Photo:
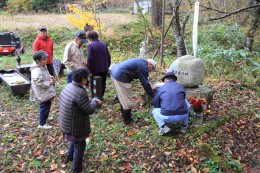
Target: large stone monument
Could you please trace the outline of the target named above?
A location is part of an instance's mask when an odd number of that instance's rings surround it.
[[[179,58],[173,62],[167,71],[168,72],[174,72],[177,77],[177,81],[176,82],[182,85],[186,88],[186,98],[188,99],[192,97],[196,96],[197,99],[204,98],[205,98],[208,103],[212,101],[214,90],[211,89],[206,87],[200,86],[203,82],[205,74],[205,69],[204,64],[202,60],[191,55],[187,55]],[[195,123],[194,121],[194,126],[199,126],[203,124],[203,113],[195,113],[193,109],[193,114],[191,115],[195,115],[196,119]]]
[[[174,72],[177,77],[178,78],[176,82],[182,85],[186,88],[186,98],[191,98],[189,97],[195,96],[198,98],[204,98],[208,101],[206,102],[211,102],[213,95],[214,91],[212,89],[200,86],[203,82],[205,74],[205,69],[204,64],[202,60],[191,55],[186,55],[179,58],[173,62],[167,71],[168,72]]]
[[[173,62],[167,71],[168,72],[174,72],[178,79],[177,82],[185,87],[187,87],[191,88],[196,87],[199,85],[201,85],[204,79],[205,70],[203,61],[202,60],[191,55],[187,55],[179,58]]]

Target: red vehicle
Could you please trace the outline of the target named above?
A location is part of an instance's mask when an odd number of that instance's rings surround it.
[[[24,48],[21,44],[21,41],[19,36],[15,35],[15,33],[11,32],[1,32],[0,35],[0,56],[5,55],[10,55],[10,54],[14,56],[20,53],[24,53]]]

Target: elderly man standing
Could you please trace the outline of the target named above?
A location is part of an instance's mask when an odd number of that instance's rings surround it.
[[[115,87],[118,98],[121,105],[122,116],[125,124],[130,124],[136,122],[132,119],[131,114],[132,103],[131,92],[131,86],[130,82],[131,82],[135,79],[139,79],[143,87],[148,95],[152,98],[154,97],[154,93],[148,80],[149,72],[156,68],[156,63],[153,59],[148,59],[132,58],[115,65],[112,69],[111,71],[111,75],[114,86]]]
[[[165,75],[162,79],[162,80],[165,84],[161,86],[155,94],[155,96],[153,100],[153,104],[154,108],[152,112],[153,116],[159,127],[158,135],[163,135],[171,131],[171,130],[167,125],[167,123],[173,123],[177,122],[182,123],[182,125],[181,132],[185,133],[187,129],[188,121],[189,110],[190,106],[189,104],[185,99],[186,94],[185,93],[185,88],[181,85],[175,82],[177,79],[176,75],[172,72],[169,72],[165,74]]]
[[[78,31],[76,34],[76,38],[71,42],[66,45],[64,53],[63,62],[67,70],[68,80],[67,78],[67,83],[71,83],[72,81],[72,71],[73,71],[75,67],[82,66],[86,65],[82,62],[84,62],[83,48],[83,44],[87,42],[87,40],[86,33],[83,31]]]

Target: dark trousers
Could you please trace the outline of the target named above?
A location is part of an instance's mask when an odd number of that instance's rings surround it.
[[[68,84],[72,82],[72,74],[67,74],[67,84]]]
[[[95,76],[100,76],[102,79],[102,99],[103,97],[105,92],[106,86],[107,73],[109,72],[105,71],[107,72],[102,72],[95,74],[92,75]],[[93,86],[92,88],[93,84],[93,77],[91,83],[92,84],[91,88],[93,91]],[[101,99],[100,97],[99,99]]]
[[[55,77],[55,73],[54,69],[53,64],[46,64],[48,70],[51,76]]]
[[[84,153],[86,146],[86,142],[84,139],[83,141],[75,142],[70,142],[66,157],[67,157],[67,160],[73,161],[72,170],[73,171],[81,171],[83,169],[82,164]]]
[[[39,117],[39,124],[42,126],[46,124],[47,118],[48,118],[51,106],[51,101],[47,101],[49,102],[44,102],[39,104],[39,110],[40,108]]]

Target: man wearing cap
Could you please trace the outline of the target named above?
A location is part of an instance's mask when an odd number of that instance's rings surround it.
[[[131,90],[131,86],[130,82],[131,82],[135,79],[139,79],[143,87],[148,95],[152,98],[154,97],[154,93],[148,80],[149,72],[156,68],[156,63],[153,59],[148,59],[132,58],[115,65],[112,69],[111,71],[111,75],[112,79],[121,107],[122,116],[125,124],[130,124],[136,122],[132,119],[131,114],[131,109],[133,105],[132,102],[131,93],[130,88]]]
[[[81,66],[85,66],[84,60],[83,49],[83,44],[87,42],[87,40],[86,33],[83,31],[78,31],[75,36],[77,37],[71,42],[66,45],[64,53],[63,62],[67,70],[68,80],[67,78],[67,83],[71,83],[72,81],[72,71],[73,71],[75,67]]]
[[[33,43],[33,53],[34,53],[40,50],[45,51],[48,55],[46,65],[48,70],[50,74],[50,75],[55,76],[55,74],[53,64],[53,42],[50,36],[48,35],[47,34],[47,28],[45,26],[41,26],[38,31],[39,31],[39,33],[36,39]]]
[[[152,102],[154,108],[152,112],[153,116],[159,127],[158,135],[163,135],[171,131],[171,130],[167,125],[167,123],[173,123],[178,122],[182,124],[181,132],[185,133],[187,129],[188,121],[189,110],[190,106],[189,104],[185,99],[186,94],[185,93],[185,88],[181,85],[177,83],[176,82],[177,78],[174,72],[167,72],[163,78],[162,79],[162,80],[165,84],[160,87],[159,88],[155,94],[155,96]]]

